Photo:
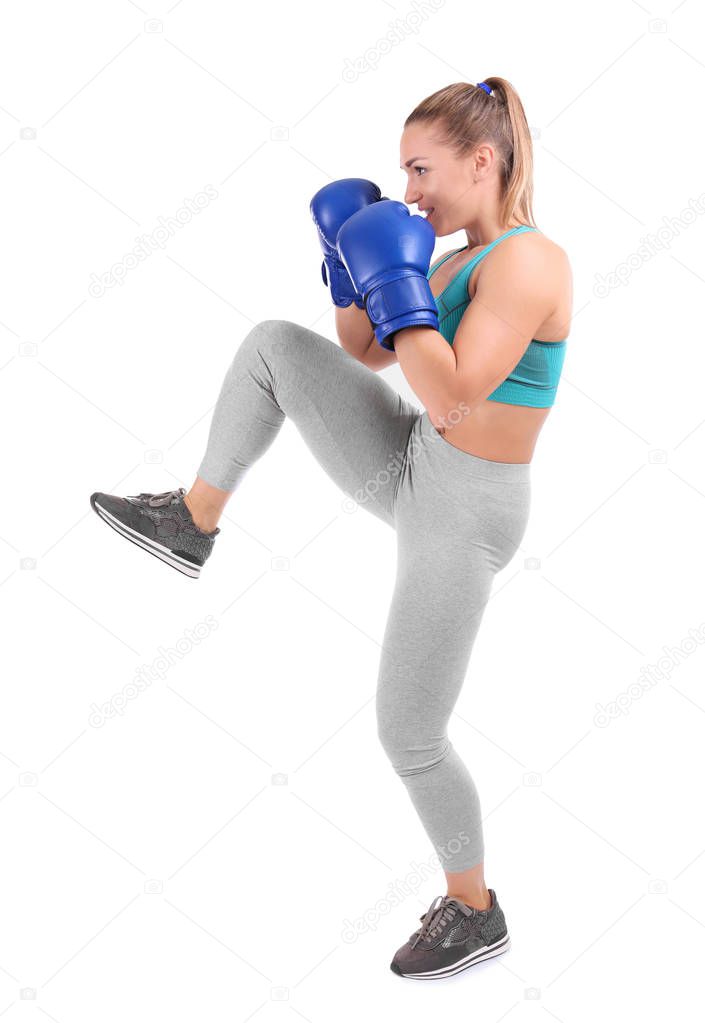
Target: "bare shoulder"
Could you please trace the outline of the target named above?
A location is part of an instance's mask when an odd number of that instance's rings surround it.
[[[567,254],[561,246],[539,230],[528,232],[523,232],[506,239],[504,243],[497,247],[497,251],[505,250],[507,252],[526,252],[534,255],[539,254],[544,258],[553,259],[557,262],[568,262]]]
[[[522,232],[506,239],[491,251],[481,265],[486,278],[509,275],[510,280],[520,277],[528,281],[542,280],[547,286],[550,281],[552,287],[560,286],[571,280],[571,269],[567,254],[563,248],[540,231],[536,230],[531,232]]]
[[[538,231],[518,233],[505,239],[491,251],[481,263],[475,291],[489,306],[506,304],[508,311],[512,303],[519,302],[520,307],[532,307],[537,321],[536,333],[532,336],[550,341],[567,338],[565,324],[569,323],[572,315],[573,289],[572,274],[567,254],[562,247]],[[511,288],[507,289],[507,282],[511,282]]]
[[[532,232],[536,237],[537,242],[543,246],[548,258],[552,259],[557,270],[562,270],[570,276],[571,270],[569,258],[566,251],[557,243],[541,233],[542,232]]]

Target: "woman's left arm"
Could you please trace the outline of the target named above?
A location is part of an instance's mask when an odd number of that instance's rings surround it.
[[[435,425],[457,422],[457,413],[470,414],[504,380],[518,363],[538,329],[555,308],[555,284],[542,261],[525,246],[506,244],[482,269],[475,294],[463,315],[451,346],[438,331],[424,326],[404,328],[394,334],[394,348],[401,368],[410,386],[424,406]]]

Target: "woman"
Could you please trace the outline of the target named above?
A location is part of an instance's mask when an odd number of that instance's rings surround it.
[[[447,737],[447,725],[464,680],[474,642],[495,576],[517,552],[530,514],[530,464],[537,438],[556,396],[572,307],[571,271],[565,253],[532,225],[532,142],[520,99],[508,81],[493,77],[477,85],[453,84],[426,98],[407,118],[401,140],[401,165],[407,176],[406,200],[428,216],[411,216],[404,205],[382,198],[377,186],[362,179],[344,179],[322,188],[310,204],[325,257],[322,276],[330,288],[341,346],[289,321],[265,321],[253,328],[241,344],[226,375],[213,416],[206,451],[192,489],[128,498],[92,494],[93,509],[121,534],[195,578],[212,550],[223,508],[249,468],[271,445],[288,415],[321,465],[343,491],[397,531],[397,572],[380,661],[376,705],[379,738],[406,789],[447,875],[447,893],[434,900],[418,928],[392,958],[391,969],[401,976],[429,979],[452,975],[509,948],[507,925],[493,889],[486,888],[480,802],[471,776]],[[372,372],[396,361],[425,409],[421,413]],[[468,243],[429,265],[435,238],[464,230]]]

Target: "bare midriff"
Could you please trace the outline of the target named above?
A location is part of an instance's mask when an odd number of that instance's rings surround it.
[[[481,403],[457,425],[440,427],[437,423],[432,423],[445,440],[457,448],[482,458],[498,462],[531,463],[535,446],[542,426],[551,410],[547,408],[538,408],[512,405],[486,400]]]

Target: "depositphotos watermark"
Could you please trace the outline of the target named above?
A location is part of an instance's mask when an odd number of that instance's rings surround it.
[[[350,496],[342,501],[343,511],[350,512],[377,495],[382,487],[397,479],[409,460],[413,459],[427,444],[448,444],[449,442],[443,438],[439,429],[434,427],[428,438],[421,435],[415,437],[410,435],[406,450],[398,450],[391,455],[386,467],[376,473],[374,477],[369,479]],[[440,428],[444,431],[448,425],[455,426],[461,421],[463,417],[470,414],[472,410],[465,402],[461,401],[456,408],[452,409],[447,416],[439,419]]]
[[[687,206],[675,218],[663,216],[663,226],[640,240],[640,244],[636,251],[630,254],[611,271],[606,275],[596,273],[593,294],[598,298],[605,298],[613,289],[627,284],[633,274],[652,258],[668,248],[675,237],[694,223],[697,217],[705,212],[705,192],[698,197],[690,199]]]
[[[178,209],[173,216],[166,218],[159,216],[158,225],[151,233],[135,237],[136,245],[107,271],[101,274],[92,273],[88,291],[92,298],[101,298],[109,288],[122,284],[128,272],[134,269],[157,249],[163,250],[168,242],[174,235],[176,230],[182,228],[220,195],[213,185],[207,185],[203,191],[199,192],[191,199],[185,198],[183,206]]]
[[[218,622],[211,613],[192,628],[184,630],[184,635],[177,640],[172,648],[158,647],[158,654],[149,665],[141,665],[137,670],[133,681],[127,684],[100,706],[94,702],[91,706],[91,712],[88,719],[91,727],[99,728],[110,718],[123,715],[128,702],[134,699],[156,680],[162,681],[171,668],[191,652],[194,647],[218,628]]]
[[[393,48],[403,42],[412,34],[418,34],[422,22],[445,5],[445,0],[413,0],[411,8],[405,16],[389,22],[390,30],[373,45],[369,47],[359,56],[353,59],[346,58],[344,70],[341,77],[345,83],[352,84],[365,72],[376,69],[383,57],[389,54]]]
[[[470,839],[465,831],[461,830],[456,838],[451,838],[446,847],[441,847],[441,856],[436,852],[426,861],[419,865],[412,860],[412,869],[402,878],[390,882],[387,888],[387,893],[361,915],[353,920],[346,919],[343,921],[342,940],[347,943],[354,943],[361,934],[375,931],[380,919],[385,916],[411,896],[416,894],[429,876],[436,872],[441,862],[441,857],[445,860],[448,854],[453,855],[470,842]]]
[[[661,681],[668,681],[676,668],[696,651],[699,645],[705,644],[705,622],[699,626],[690,629],[687,637],[681,640],[680,646],[663,647],[664,656],[660,657],[655,664],[650,664],[643,668],[638,680],[633,683],[613,700],[606,704],[597,703],[593,723],[600,728],[606,727],[611,721],[628,715],[631,705]]]

